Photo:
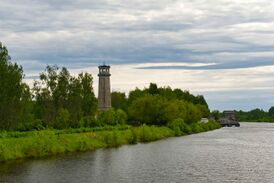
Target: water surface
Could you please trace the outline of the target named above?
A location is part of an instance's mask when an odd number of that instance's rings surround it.
[[[124,182],[135,183],[153,182],[157,183],[166,182],[195,182],[199,183],[212,182],[228,182],[265,183],[274,182],[274,124],[260,123],[242,123],[240,128],[224,128],[214,131],[177,138],[173,138],[145,144],[131,145],[123,146],[119,148],[106,149],[102,149],[91,152],[74,154],[39,160],[34,160],[18,161],[0,164],[0,182],[24,182],[28,183],[33,182],[49,183],[92,182],[108,183],[109,182]]]

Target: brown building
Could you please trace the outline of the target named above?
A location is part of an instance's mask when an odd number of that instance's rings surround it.
[[[110,66],[108,66],[104,64],[98,67],[99,69],[99,75],[98,73],[99,79],[98,96],[98,104],[99,110],[104,111],[110,108],[111,108],[111,96],[110,79],[110,75],[111,77],[110,70]]]

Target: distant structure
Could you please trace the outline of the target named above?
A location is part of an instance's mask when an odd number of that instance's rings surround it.
[[[209,121],[209,119],[207,118],[201,118],[201,121],[199,122],[204,123],[208,123]]]
[[[111,100],[110,77],[111,76],[110,71],[110,66],[103,64],[98,67],[99,69],[99,73],[98,75],[99,79],[98,96],[98,106],[99,110],[104,111],[110,108],[111,108]]]
[[[224,117],[220,119],[220,122],[221,126],[226,127],[232,127],[230,126],[240,127],[240,123],[238,122],[236,118],[236,114],[235,111],[224,111]]]
[[[224,118],[228,119],[229,120],[236,121],[236,116],[235,111],[226,111],[222,112],[224,113]]]

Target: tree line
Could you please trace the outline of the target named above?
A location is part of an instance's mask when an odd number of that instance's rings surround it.
[[[266,111],[262,109],[257,108],[249,111],[245,111],[239,110],[240,111],[235,110],[236,117],[238,121],[245,122],[274,122],[274,106],[273,106],[267,111]],[[216,120],[221,119],[219,118],[223,117],[223,113],[222,113],[219,111],[216,110],[211,112],[211,116]]]
[[[267,111],[262,110],[264,109],[254,109],[246,112],[241,110],[240,111],[236,111],[236,117],[237,117],[239,121],[254,122],[274,122],[274,107],[272,107]]]
[[[125,93],[119,92],[112,92],[111,96],[113,108],[103,112],[97,110],[97,100],[94,94],[93,86],[93,78],[91,74],[85,72],[77,75],[79,76],[72,76],[66,68],[60,68],[56,66],[47,66],[45,70],[34,83],[32,88],[23,82],[24,76],[23,69],[20,65],[11,62],[8,58],[8,50],[1,45],[0,48],[0,129],[26,131],[36,129],[52,128],[59,129],[85,127],[92,127],[108,125],[128,124],[135,125],[145,124],[152,125],[169,125],[176,120],[188,124],[195,123],[203,117],[209,117],[210,113],[208,106],[203,96],[195,96],[186,91],[179,89],[172,89],[169,87],[159,87],[155,84],[151,83],[148,88],[141,89],[137,88],[129,93],[128,97]]]

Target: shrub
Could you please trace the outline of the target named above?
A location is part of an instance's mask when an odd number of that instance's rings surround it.
[[[127,115],[124,111],[120,109],[116,110],[112,108],[106,111],[101,112],[98,117],[98,122],[102,125],[111,125],[126,124],[127,120]]]
[[[100,126],[100,125],[99,121],[94,118],[94,116],[85,116],[87,117],[82,117],[79,123],[80,126],[83,127],[93,127]]]
[[[123,110],[119,109],[117,110],[116,111],[116,117],[115,115],[116,119],[116,123],[121,124],[126,124],[127,122],[127,115]]]
[[[34,121],[26,123],[22,123],[18,126],[18,130],[21,131],[25,131],[38,130],[42,130],[46,128],[43,126],[43,122],[39,119],[35,119],[37,120],[32,120]]]
[[[185,123],[183,119],[179,118],[177,119],[176,119],[170,123],[169,122],[168,127],[175,131],[175,134],[178,136],[186,134],[191,134],[192,132],[192,130],[190,126]]]
[[[68,110],[63,108],[61,108],[60,110],[59,108],[58,114],[54,123],[54,128],[58,129],[62,129],[66,128],[70,126],[69,123],[70,115]]]

